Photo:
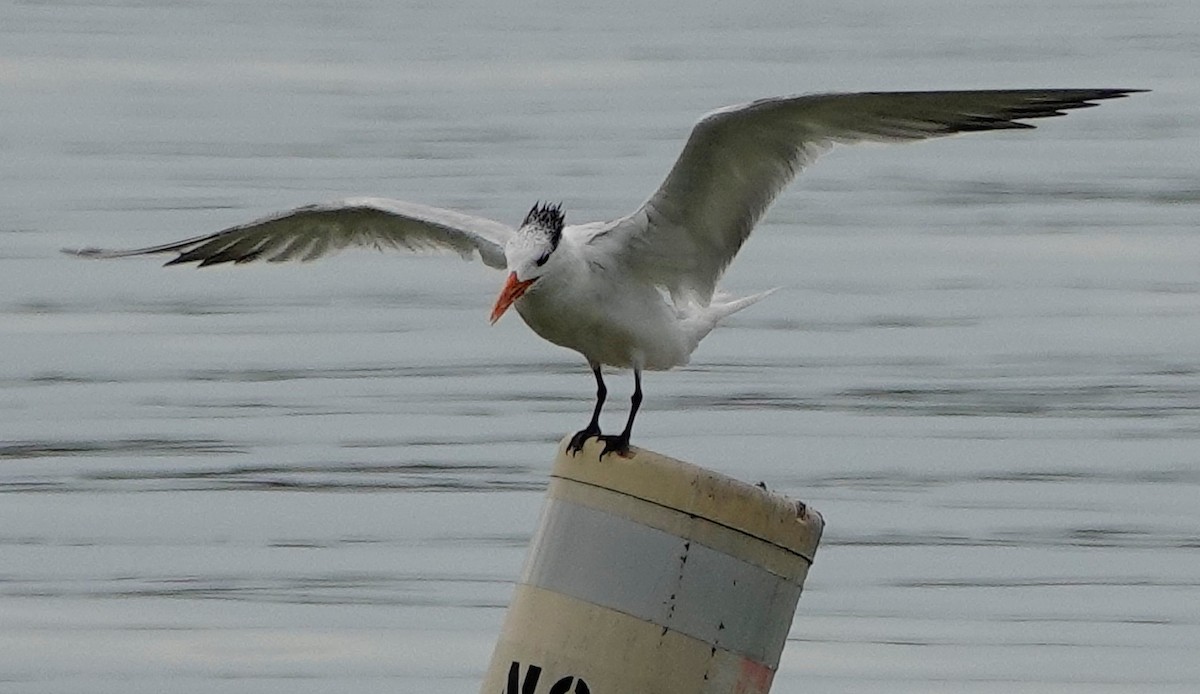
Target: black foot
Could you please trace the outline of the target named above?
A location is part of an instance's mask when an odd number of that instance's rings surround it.
[[[630,449],[630,443],[628,435],[621,435],[613,436],[601,436],[597,437],[604,443],[604,448],[600,455],[601,460],[606,454],[615,453],[623,457],[628,458],[632,456]]]
[[[580,452],[588,439],[602,436],[599,427],[592,427],[590,426],[574,434],[567,446],[565,450],[573,456]]]

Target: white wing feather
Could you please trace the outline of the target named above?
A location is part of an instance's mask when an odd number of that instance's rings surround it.
[[[1094,106],[1096,101],[1121,97],[1139,90],[1115,89],[1071,89],[823,94],[767,99],[717,110],[703,117],[694,128],[682,152],[660,188],[636,212],[618,221],[590,241],[600,250],[613,254],[634,273],[665,288],[677,297],[690,295],[708,303],[720,276],[778,192],[805,166],[836,143],[916,140],[982,130],[1033,128],[1020,120],[1064,115],[1067,110]]]
[[[504,244],[515,230],[501,223],[440,208],[380,198],[352,198],[334,202],[302,207],[215,233],[157,246],[128,250],[108,250],[92,248],[63,251],[84,257],[111,258],[166,253],[179,253],[167,265],[196,262],[199,266],[257,261],[278,262],[295,260],[308,261],[351,247],[400,248],[414,251],[437,250],[455,251],[469,260],[477,253],[483,262],[492,268],[505,269]]]

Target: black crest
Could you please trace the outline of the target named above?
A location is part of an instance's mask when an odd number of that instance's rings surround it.
[[[521,226],[527,226],[532,224],[550,231],[552,244],[556,246],[562,234],[565,216],[562,210],[561,203],[553,205],[549,204],[544,204],[539,201],[531,209]]]

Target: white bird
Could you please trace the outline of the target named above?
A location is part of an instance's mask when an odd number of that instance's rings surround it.
[[[718,280],[771,202],[797,172],[834,144],[867,141],[910,141],[974,131],[1033,128],[1023,120],[1055,116],[1143,90],[1121,89],[1042,89],[921,92],[834,93],[763,99],[710,112],[695,125],[678,159],[658,190],[632,213],[617,220],[565,226],[561,205],[535,204],[518,228],[449,210],[379,198],[356,198],[307,206],[203,236],[147,248],[113,251],[92,248],[67,252],[98,259],[178,252],[166,265],[196,262],[200,267],[231,262],[310,260],[353,246],[451,250],[507,273],[490,317],[493,324],[512,306],[534,332],[551,342],[583,354],[596,378],[597,396],[591,420],[568,444],[574,454],[593,436],[603,440],[604,451],[628,455],[632,427],[642,399],[641,370],[665,370],[687,363],[698,344],[723,318],[758,301],[770,292],[733,300],[713,300]],[[626,426],[618,436],[602,436],[598,421],[607,395],[601,365],[633,369],[635,387]]]

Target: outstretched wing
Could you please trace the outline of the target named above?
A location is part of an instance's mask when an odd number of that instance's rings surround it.
[[[974,131],[1033,128],[1023,120],[1064,115],[1069,110],[1095,106],[1098,101],[1121,97],[1141,90],[1119,89],[1065,89],[823,94],[767,99],[717,110],[703,117],[693,130],[681,154],[659,189],[635,212],[591,240],[618,256],[635,273],[668,289],[675,295],[690,294],[709,299],[721,274],[780,190],[805,166],[834,144],[867,141],[910,141]]]
[[[444,209],[399,201],[375,198],[353,198],[330,203],[306,206],[207,235],[162,245],[131,250],[63,249],[66,253],[93,258],[113,258],[166,253],[178,253],[167,265],[196,262],[200,267],[230,262],[238,264],[260,260],[271,262],[308,261],[354,246],[407,249],[412,251],[441,250],[455,251],[469,260],[476,252],[487,266],[505,269],[504,244],[515,230],[501,223]]]

